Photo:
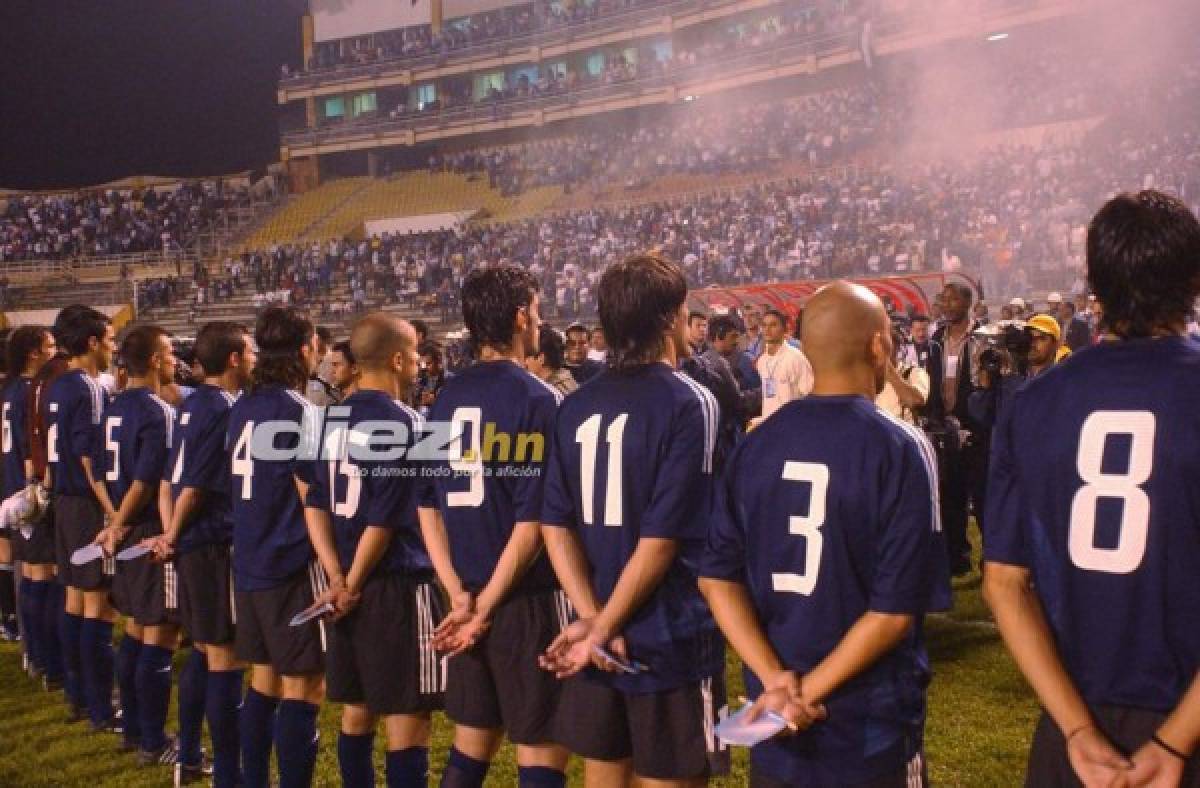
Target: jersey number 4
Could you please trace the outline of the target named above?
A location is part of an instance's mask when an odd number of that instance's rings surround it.
[[[811,485],[808,512],[804,515],[793,515],[789,517],[789,530],[791,534],[806,537],[806,547],[804,573],[772,573],[772,587],[777,592],[797,593],[807,596],[812,594],[818,581],[823,545],[823,535],[820,530],[825,523],[829,477],[828,466],[818,463],[787,461],[784,466],[782,478],[787,481],[805,482]]]
[[[1096,411],[1087,418],[1082,427],[1077,458],[1077,471],[1084,484],[1076,493],[1071,504],[1068,544],[1071,561],[1080,569],[1118,574],[1134,572],[1141,564],[1146,550],[1150,511],[1150,498],[1142,487],[1151,477],[1156,423],[1154,414],[1147,411]],[[1096,546],[1096,524],[1098,504],[1101,498],[1120,500],[1123,504],[1117,543],[1112,548]],[[1110,435],[1130,435],[1128,469],[1123,473],[1103,473],[1102,464],[1106,443]]]

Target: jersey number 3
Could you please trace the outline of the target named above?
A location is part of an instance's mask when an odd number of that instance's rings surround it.
[[[797,593],[807,596],[813,593],[818,580],[823,544],[823,535],[819,529],[825,524],[829,473],[828,466],[818,463],[787,461],[783,467],[782,478],[787,481],[805,482],[811,485],[808,513],[802,516],[794,515],[789,517],[789,530],[791,534],[805,537],[806,545],[804,573],[772,573],[772,588],[777,592]]]
[[[1151,477],[1156,423],[1154,414],[1147,411],[1096,411],[1087,418],[1082,427],[1077,459],[1077,471],[1084,484],[1076,493],[1071,504],[1068,545],[1071,562],[1081,569],[1117,574],[1134,572],[1141,564],[1146,550],[1151,502],[1143,486]],[[1123,505],[1116,545],[1110,548],[1096,546],[1096,524],[1098,504],[1101,498],[1120,500]],[[1123,473],[1103,473],[1102,464],[1106,443],[1110,435],[1130,435],[1128,469]]]

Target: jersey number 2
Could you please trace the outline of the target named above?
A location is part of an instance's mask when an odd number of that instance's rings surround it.
[[[1156,421],[1153,413],[1146,411],[1096,411],[1087,418],[1082,427],[1077,458],[1077,471],[1084,484],[1074,496],[1071,507],[1068,544],[1071,561],[1080,569],[1117,574],[1126,574],[1135,571],[1143,560],[1147,542],[1150,508],[1149,496],[1141,486],[1149,480],[1152,470]],[[1097,508],[1100,498],[1119,499],[1123,504],[1119,532],[1115,548],[1099,547],[1095,545]],[[1131,437],[1128,467],[1125,473],[1104,473],[1101,466],[1108,436],[1125,433]]]
[[[828,465],[788,460],[783,467],[782,478],[787,481],[808,482],[811,486],[808,512],[801,516],[794,515],[789,517],[789,532],[806,538],[805,569],[803,574],[787,573],[772,573],[772,586],[775,591],[811,595],[815,588],[818,579],[823,545],[823,535],[819,529],[825,524],[829,473]]]

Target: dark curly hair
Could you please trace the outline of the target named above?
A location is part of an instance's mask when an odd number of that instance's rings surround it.
[[[519,266],[509,264],[473,270],[466,278],[462,288],[462,305],[465,324],[476,352],[485,345],[506,350],[511,345],[518,309],[530,306],[538,289],[538,281],[528,270]]]
[[[656,254],[634,255],[610,266],[601,277],[597,291],[599,318],[617,372],[628,372],[658,361],[663,355],[663,336],[671,327],[687,295],[687,284],[681,269],[676,263]]]
[[[1183,202],[1172,196],[1154,190],[1145,190],[1135,194],[1121,194],[1108,201],[1096,214],[1089,225],[1087,241],[1087,276],[1090,285],[1104,309],[1104,322],[1113,333],[1125,338],[1149,337],[1186,321],[1200,292],[1200,223]]]
[[[258,350],[258,360],[252,375],[252,389],[270,385],[281,385],[295,389],[303,388],[309,377],[309,371],[306,367],[301,352],[303,347],[311,343],[315,330],[312,322],[296,309],[288,307],[270,307],[263,312],[256,323],[255,340]]]

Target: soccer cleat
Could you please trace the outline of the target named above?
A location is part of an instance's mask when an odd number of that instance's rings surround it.
[[[69,702],[68,705],[68,723],[74,723],[81,722],[88,719],[88,714],[86,708]]]
[[[116,717],[112,717],[105,721],[100,723],[91,723],[91,729],[93,733],[99,733],[122,734],[124,730],[121,720]]]
[[[56,692],[63,689],[63,682],[61,678],[53,678],[44,674],[41,677],[41,684],[44,691],[49,692]]]
[[[177,740],[169,736],[160,748],[150,751],[138,749],[137,757],[140,766],[165,765],[172,765],[177,762],[179,753]]]
[[[193,765],[177,762],[174,771],[174,786],[179,787],[203,782],[212,776],[213,772],[211,760],[204,754],[200,763]]]

